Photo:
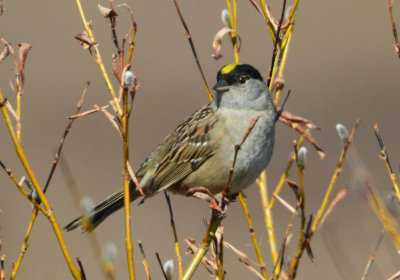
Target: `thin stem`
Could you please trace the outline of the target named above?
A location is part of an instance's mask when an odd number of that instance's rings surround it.
[[[13,270],[10,277],[10,280],[14,280],[21,264],[22,262],[22,260],[26,252],[28,242],[34,223],[38,214],[38,208],[36,207],[34,207],[32,214],[32,215],[24,240],[20,250],[20,255],[19,253],[18,259],[14,266],[13,265]]]
[[[5,99],[0,89],[0,107],[7,127],[18,156],[29,178],[29,179],[43,204],[43,205],[47,212],[48,221],[49,220],[57,239],[65,259],[72,274],[75,279],[82,279],[79,271],[74,264],[72,259],[69,253],[64,239],[59,225],[49,203],[40,186],[31,168],[27,159],[23,148],[20,142],[17,137],[13,127],[12,126],[7,109],[3,106]]]
[[[274,43],[276,40],[276,31],[271,19],[269,16],[267,9],[267,5],[265,1],[266,0],[260,0],[260,4],[263,12],[264,17],[267,23],[268,29],[269,29],[272,40]]]
[[[180,254],[179,244],[178,239],[176,228],[173,214],[172,207],[169,195],[168,194],[166,191],[164,191],[170,215],[170,222],[174,237],[175,251],[178,265],[179,275],[179,279],[181,279],[183,274],[182,260]]]
[[[198,69],[202,79],[203,84],[206,90],[208,96],[211,101],[213,98],[210,91],[206,80],[202,69],[200,63],[190,32],[185,22],[180,10],[177,0],[173,0],[180,19],[183,26],[185,30],[185,34],[187,38],[191,48]]]
[[[1,255],[0,256],[0,280],[5,280],[5,271],[4,267],[5,259],[5,255],[3,254]]]
[[[143,265],[145,270],[146,278],[148,280],[150,280],[151,279],[150,274],[147,258],[146,258],[143,246],[141,242],[142,241],[138,241],[138,244],[142,255],[143,261]]]
[[[279,182],[276,188],[275,189],[273,196],[272,196],[270,201],[269,206],[271,209],[272,210],[274,206],[276,200],[275,196],[279,195],[280,192],[283,186],[286,181],[287,176],[288,178],[288,173],[291,168],[293,163],[295,159],[295,154],[293,154],[289,160],[289,161],[285,170],[281,177]],[[306,138],[309,132],[308,128],[302,135],[299,140],[297,146],[300,147]]]
[[[311,229],[310,235],[310,239],[312,235],[313,235],[317,228],[319,224],[321,218],[325,210],[328,205],[330,199],[331,193],[339,175],[341,171],[341,168],[343,163],[349,146],[353,140],[356,130],[360,122],[362,122],[358,118],[348,139],[346,139],[344,144],[342,150],[337,167],[334,172],[322,203],[320,208],[318,211]]]
[[[280,43],[281,43],[280,34],[283,20],[286,6],[286,0],[284,0],[283,3],[281,15],[277,30],[276,35],[276,39],[274,43],[274,49],[271,62],[271,66],[270,70],[268,74],[269,78],[267,82],[267,86],[269,87],[271,82],[272,70],[274,67],[276,58],[278,51],[278,47],[279,49],[281,48]]]
[[[246,202],[246,198],[244,196],[242,192],[240,192],[239,195],[239,200],[241,204],[242,208],[247,220],[251,237],[255,251],[256,251],[257,258],[260,266],[260,270],[262,274],[265,279],[268,279],[267,272],[265,266],[265,264],[260,251],[258,243],[253,226],[252,221],[249,214]]]
[[[164,272],[163,264],[160,257],[158,252],[156,252],[156,256],[161,269],[165,280],[168,280],[168,278],[165,271]]]
[[[362,277],[361,280],[366,280],[367,278],[367,276],[371,268],[376,256],[376,253],[379,247],[384,235],[385,231],[385,230],[383,227],[382,229],[379,236],[375,247],[373,253],[372,253],[366,266]]]
[[[109,92],[113,101],[114,109],[115,107],[118,114],[118,116],[122,116],[123,112],[120,103],[118,102],[118,98],[115,92],[114,88],[108,75],[103,61],[101,55],[100,50],[97,44],[92,47],[96,50],[95,51],[94,55],[99,66],[101,72],[106,83]],[[76,3],[82,19],[85,29],[88,34],[89,38],[94,42],[95,42],[95,38],[92,30],[87,20],[86,19],[84,11],[81,2],[81,0],[76,0]]]
[[[133,258],[133,250],[131,228],[130,205],[130,179],[128,167],[129,155],[129,123],[128,100],[128,91],[125,86],[123,93],[123,110],[122,125],[123,145],[124,163],[123,161],[124,183],[124,198],[125,220],[126,249],[127,255],[128,266],[129,274],[129,279],[134,280],[135,278],[135,274]]]
[[[215,279],[222,280],[224,279],[224,261],[223,263],[224,257],[224,245],[223,247],[224,241],[222,231],[221,232],[221,237],[219,241],[218,256],[218,275]]]
[[[390,18],[392,26],[392,30],[395,41],[395,49],[400,59],[400,45],[398,37],[396,25],[394,21],[392,9],[393,4],[393,0],[388,0],[388,6]]]
[[[267,185],[266,177],[266,173],[267,172],[263,171],[257,180],[256,183],[259,189],[265,218],[266,229],[270,247],[271,255],[273,263],[276,263],[279,255],[277,250],[275,234],[274,230],[272,212],[269,203]]]
[[[118,6],[125,6],[128,10],[129,11],[132,23],[132,30],[131,39],[129,45],[129,49],[127,58],[126,62],[126,65],[131,64],[131,59],[132,57],[135,44],[135,38],[137,30],[137,25],[134,19],[134,16],[132,11],[128,5],[126,4],[121,4]]]
[[[392,182],[393,188],[396,195],[398,201],[400,202],[400,192],[397,180],[396,174],[394,173],[390,163],[389,156],[386,149],[381,136],[379,132],[379,128],[377,124],[375,124],[374,127],[375,134],[376,136],[381,149],[381,156],[385,163],[386,168]]]
[[[219,226],[221,222],[220,218],[214,217],[217,215],[212,215],[209,225],[203,240],[196,253],[192,259],[191,262],[187,268],[182,278],[182,280],[190,280],[193,275],[201,261],[209,249],[210,244],[213,239],[215,235],[215,233]]]
[[[34,200],[23,188],[16,179],[10,170],[7,168],[6,167],[3,162],[0,161],[0,165],[14,183],[20,192],[36,207],[45,215],[47,216],[48,212],[46,209],[45,209]]]
[[[237,1],[236,0],[232,0],[233,4],[233,11],[230,4],[230,0],[226,0],[228,8],[229,14],[230,12],[230,16],[232,27],[232,29],[236,31],[236,32],[233,32],[230,34],[233,47],[235,63],[239,63],[239,47],[237,43]]]
[[[299,164],[298,165],[297,150],[297,145],[295,146],[296,152],[295,151],[298,174],[300,183],[300,201],[301,219],[300,238],[299,238],[297,254],[293,261],[292,261],[289,273],[289,279],[294,279],[296,276],[298,265],[304,251],[305,245],[306,245],[305,240],[305,227],[306,223],[305,212],[305,194],[304,185],[303,170]]]
[[[38,207],[34,207],[30,222],[28,226],[27,232],[21,247],[21,252],[11,274],[10,280],[14,279],[17,273],[21,263],[26,251],[27,245],[34,223],[38,213]],[[45,194],[53,175],[58,163],[59,158],[62,150],[65,139],[71,128],[73,123],[74,119],[71,119],[67,126],[61,139],[59,147],[57,152],[54,158],[52,167],[43,190]],[[77,106],[77,108],[74,114],[78,114],[83,104],[89,85],[89,83],[87,83],[84,90],[81,98]]]

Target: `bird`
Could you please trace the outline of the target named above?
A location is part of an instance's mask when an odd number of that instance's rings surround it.
[[[217,82],[213,88],[215,92],[213,100],[208,104],[200,108],[182,122],[148,155],[135,174],[140,185],[145,195],[142,201],[164,190],[183,195],[192,188],[200,186],[205,187],[210,193],[215,194],[222,192],[226,185],[235,155],[235,146],[241,143],[245,134],[249,133],[236,154],[237,158],[231,177],[230,194],[237,194],[243,189],[252,184],[269,163],[274,149],[276,111],[271,94],[259,71],[249,64],[233,63],[224,66],[217,72]],[[111,195],[102,202],[83,215],[75,219],[65,226],[66,231],[70,231],[80,226],[89,231],[97,226],[113,213],[124,206],[124,191],[122,190]],[[130,200],[133,201],[142,196],[133,180],[130,180]],[[248,132],[251,122],[257,119],[250,132]],[[86,221],[90,221],[90,227],[85,228]]]

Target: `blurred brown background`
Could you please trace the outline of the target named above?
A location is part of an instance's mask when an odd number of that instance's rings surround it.
[[[285,109],[314,121],[322,127],[322,131],[313,133],[326,152],[326,158],[322,161],[310,145],[305,176],[307,213],[315,213],[319,207],[342,148],[335,130],[336,123],[343,123],[350,130],[358,116],[362,122],[355,139],[355,145],[369,171],[368,175],[376,188],[384,195],[391,187],[372,128],[375,122],[379,123],[395,172],[399,171],[400,149],[399,117],[400,61],[393,49],[393,38],[386,1],[357,0],[353,1],[325,1],[309,0],[300,2],[285,76],[286,88],[293,91]],[[69,115],[73,113],[86,81],[91,83],[83,110],[91,109],[94,104],[107,104],[109,96],[98,68],[88,53],[81,48],[73,36],[84,29],[74,1],[15,1],[4,1],[5,11],[0,20],[0,35],[15,46],[22,41],[33,45],[26,64],[26,86],[23,98],[23,143],[30,161],[40,182],[44,184]],[[138,27],[133,63],[133,70],[142,84],[136,96],[131,124],[131,163],[135,169],[156,144],[186,116],[208,101],[183,30],[172,1],[131,1],[129,3],[134,12]],[[363,199],[355,193],[349,192],[311,242],[316,261],[315,266],[305,255],[301,261],[297,279],[360,279],[382,227]],[[118,134],[101,113],[75,121],[63,151],[82,193],[97,202],[122,186],[122,146]],[[167,208],[163,195],[159,195],[139,207],[133,202],[133,239],[135,243],[135,261],[138,279],[145,279],[136,240],[142,240],[149,260],[153,280],[162,278],[154,253],[159,252],[163,261],[175,258]],[[234,59],[228,39],[224,39],[223,58],[217,62],[211,57],[213,36],[222,26],[220,14],[225,5],[223,0],[181,1],[181,9],[191,31],[209,85],[213,86],[217,70]],[[26,255],[19,272],[19,279],[70,279],[70,275],[48,221],[41,215],[35,224]],[[7,276],[11,271],[11,265],[17,258],[31,214],[31,207],[4,173],[0,171],[0,221]],[[249,1],[238,1],[238,30],[242,38],[241,61],[255,65],[265,76],[271,60],[272,45],[266,25]],[[201,241],[204,232],[202,218],[210,216],[205,202],[172,196],[173,205],[182,254],[186,249],[182,238],[191,237]],[[117,213],[99,227],[97,233],[102,244],[113,242],[117,247],[117,279],[127,279],[123,213]],[[80,212],[74,203],[62,173],[58,168],[47,194],[61,225],[65,225]],[[268,168],[268,181],[271,192],[281,176],[292,148],[292,140],[299,136],[286,126],[278,123],[275,154]],[[224,223],[225,239],[255,258],[244,216],[239,203],[233,203]],[[86,236],[77,231],[64,234],[71,254],[81,257],[89,280],[103,278]],[[98,12],[96,1],[84,1],[87,18],[93,20],[94,32],[109,72],[111,68],[111,53],[115,51],[110,38],[109,24]],[[398,270],[399,259],[389,236],[385,235],[368,279],[386,279]],[[253,185],[246,192],[251,213],[269,272],[272,268],[258,189]],[[0,121],[0,158],[19,178],[24,174],[17,159],[4,123]],[[256,279],[238,261],[233,253],[226,251],[227,279]],[[0,87],[14,105],[14,100],[9,85],[14,80],[11,59],[0,64]],[[274,210],[277,237],[280,244],[290,214],[280,204]],[[347,162],[334,191],[351,187],[352,170]],[[117,19],[120,39],[129,27],[129,15],[121,8]],[[276,18],[280,15],[281,0],[268,1]],[[290,202],[294,203],[293,193],[286,187],[282,195]],[[193,279],[209,279],[202,266]],[[395,15],[400,22],[399,6],[395,6]],[[297,181],[297,174],[292,170],[291,177]],[[190,258],[184,257],[184,266],[188,264]],[[296,251],[292,248],[290,256]]]

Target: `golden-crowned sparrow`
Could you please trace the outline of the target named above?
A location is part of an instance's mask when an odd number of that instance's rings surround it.
[[[237,159],[231,182],[230,193],[236,193],[253,183],[269,162],[273,152],[274,138],[275,111],[271,95],[259,72],[249,64],[229,64],[220,69],[217,76],[217,82],[213,89],[216,91],[214,100],[191,115],[184,121],[155,148],[141,165],[136,173],[139,183],[143,190],[146,198],[164,190],[184,195],[190,188],[201,186],[205,187],[213,194],[223,191],[227,181],[234,156],[234,146],[240,144],[252,121],[257,117],[258,120],[237,154]],[[89,230],[95,227],[115,211],[123,207],[124,203],[124,192],[120,191],[112,195],[88,212],[84,217],[94,225]],[[141,195],[132,180],[130,184],[131,202]],[[69,231],[82,224],[82,216],[71,222],[64,228]]]

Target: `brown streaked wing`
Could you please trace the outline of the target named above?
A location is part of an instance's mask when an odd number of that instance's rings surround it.
[[[180,181],[202,165],[213,153],[213,151],[210,146],[210,133],[216,121],[216,117],[210,104],[198,110],[176,128],[177,143],[176,141],[167,152],[157,168],[150,191],[149,196],[167,188]]]

